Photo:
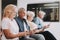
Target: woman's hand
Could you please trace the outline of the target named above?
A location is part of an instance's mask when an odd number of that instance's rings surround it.
[[[39,30],[35,30],[35,33],[39,33],[41,31]]]
[[[22,37],[26,36],[30,34],[29,31],[23,31],[25,32],[20,32],[19,31],[18,36]]]

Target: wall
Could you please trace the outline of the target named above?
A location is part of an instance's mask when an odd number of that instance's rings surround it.
[[[53,1],[49,0],[29,0],[31,1],[27,0],[18,0],[17,4],[18,2],[17,6],[18,4],[18,8],[23,7],[26,9],[27,8],[27,4],[36,3],[41,3],[50,2],[54,2],[55,1],[55,2],[59,0],[52,0]]]
[[[60,0],[18,0],[17,4],[19,9],[20,8],[22,7],[26,9],[27,11],[27,4],[35,3],[39,3],[52,2],[56,2]],[[45,29],[51,32],[57,39],[58,40],[60,40],[60,30],[59,32],[60,26],[60,22],[52,22],[51,21],[50,27],[51,28]],[[45,24],[49,24],[50,22],[45,22]],[[59,17],[59,19],[60,19],[60,18]]]

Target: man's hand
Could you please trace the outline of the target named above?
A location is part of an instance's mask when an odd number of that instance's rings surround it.
[[[35,30],[30,30],[30,35],[35,34]]]
[[[18,36],[23,37],[31,34],[30,33],[29,31],[23,31],[25,32],[20,32],[19,31]]]
[[[31,34],[30,33],[29,31],[25,31],[24,35],[26,36]]]
[[[49,28],[50,24],[49,24],[45,26],[44,25],[43,30],[47,28]]]

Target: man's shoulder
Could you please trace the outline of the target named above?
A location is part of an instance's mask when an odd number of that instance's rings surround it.
[[[20,18],[18,17],[13,18],[16,20],[20,20]]]
[[[37,17],[35,17],[34,20],[39,20],[39,18]]]
[[[20,18],[18,17],[13,18],[15,19],[15,20],[20,22]]]
[[[18,17],[13,18],[16,19],[18,19]]]

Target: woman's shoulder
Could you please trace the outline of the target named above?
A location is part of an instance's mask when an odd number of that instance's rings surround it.
[[[33,22],[30,23],[34,25],[37,26],[34,22]]]
[[[9,18],[3,18],[2,20],[2,24],[4,22],[9,22],[10,21]]]
[[[5,17],[1,20],[8,20],[10,19]]]
[[[34,22],[29,22],[30,25],[37,26]]]

